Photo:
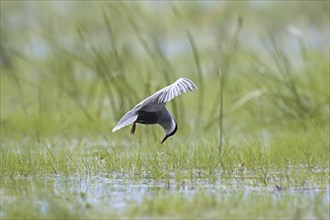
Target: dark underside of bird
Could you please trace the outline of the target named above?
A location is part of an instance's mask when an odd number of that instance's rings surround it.
[[[197,87],[190,79],[184,78],[180,78],[171,84],[158,91],[144,100],[142,101],[124,115],[119,121],[112,131],[114,132],[128,125],[132,124],[131,133],[134,134],[136,127],[136,123],[144,124],[148,125],[153,124],[158,124],[164,129],[165,135],[161,142],[162,143],[169,137],[175,134],[177,130],[177,124],[175,120],[171,114],[166,108],[166,103],[170,101],[183,93],[190,92],[194,91]]]
[[[138,111],[138,116],[136,120],[132,125],[131,132],[133,134],[135,133],[136,125],[136,123],[145,124],[156,124],[158,123],[158,119],[160,116],[160,112],[152,112],[142,111]]]

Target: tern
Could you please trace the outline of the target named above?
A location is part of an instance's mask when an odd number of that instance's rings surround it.
[[[190,79],[186,78],[180,78],[171,84],[158,91],[144,100],[142,101],[124,115],[119,121],[117,125],[113,128],[112,133],[128,125],[132,124],[131,133],[134,134],[136,127],[136,123],[149,125],[152,124],[158,124],[164,129],[165,135],[161,142],[161,144],[169,137],[175,134],[177,130],[177,124],[175,120],[169,111],[165,107],[166,103],[170,101],[183,93],[190,92],[194,91],[197,87]]]

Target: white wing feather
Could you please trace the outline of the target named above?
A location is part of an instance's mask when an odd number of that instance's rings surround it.
[[[115,127],[113,128],[112,132],[114,132],[124,127],[133,123],[137,120],[138,116],[136,111],[134,110],[136,109],[133,109],[131,110],[124,115],[119,121]]]
[[[182,94],[190,91],[194,91],[197,87],[190,79],[184,78],[180,78],[177,80],[172,84],[158,91],[138,104],[136,107],[141,108],[148,105],[149,104],[153,103],[154,104],[159,104],[164,103],[164,104],[170,101],[176,97]]]

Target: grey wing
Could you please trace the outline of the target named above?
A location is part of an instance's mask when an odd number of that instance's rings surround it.
[[[184,78],[180,78],[177,80],[172,84],[160,90],[146,99],[144,100],[135,107],[141,109],[143,108],[145,110],[149,108],[154,109],[158,109],[164,106],[165,104],[183,93],[190,92],[188,91],[193,91],[198,88],[197,87],[190,79]]]
[[[122,117],[114,128],[113,128],[112,132],[114,132],[124,127],[133,123],[137,120],[138,116],[136,112],[135,108],[133,109],[128,112]]]

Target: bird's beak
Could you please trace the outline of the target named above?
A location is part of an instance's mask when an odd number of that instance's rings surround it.
[[[169,136],[170,135],[165,135],[165,136],[161,142],[161,145],[164,141],[165,143],[165,141]]]

